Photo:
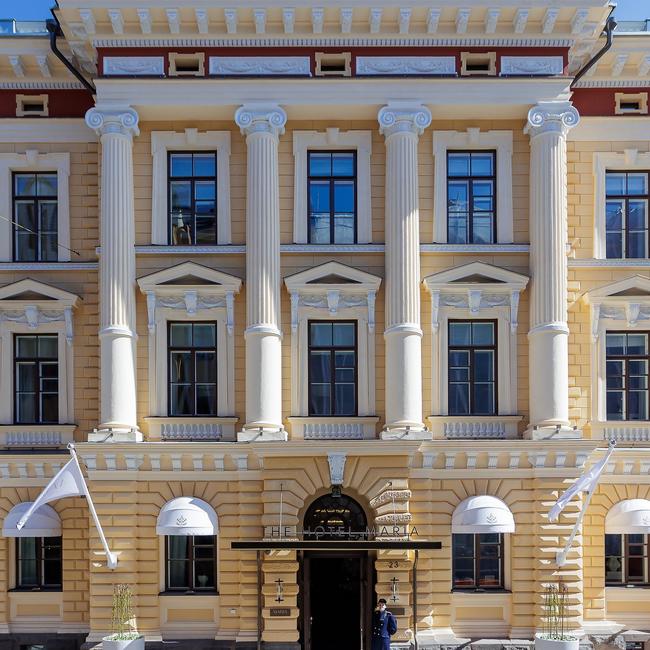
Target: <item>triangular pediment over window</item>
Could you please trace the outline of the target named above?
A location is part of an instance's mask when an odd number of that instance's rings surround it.
[[[203,290],[213,288],[223,292],[230,291],[236,293],[240,290],[242,283],[240,278],[191,262],[185,262],[170,268],[162,270],[138,279],[138,284],[143,293],[154,292],[164,292],[166,287],[171,291],[177,292],[179,288]]]
[[[429,290],[438,290],[449,288],[456,290],[461,286],[470,287],[478,284],[482,289],[489,288],[505,290],[522,290],[527,284],[529,278],[524,275],[482,262],[475,262],[430,275],[425,278],[424,282]]]
[[[285,278],[285,284],[288,290],[292,293],[303,290],[311,290],[326,287],[330,289],[339,289],[345,291],[358,291],[362,292],[377,291],[381,283],[381,278],[352,267],[337,262],[331,261]]]
[[[600,303],[609,300],[619,298],[624,300],[630,298],[637,297],[642,299],[646,299],[650,298],[650,279],[639,275],[635,275],[628,278],[591,290],[584,295],[591,304]]]
[[[22,306],[29,304],[37,305],[42,304],[50,308],[74,307],[79,300],[79,296],[69,292],[32,279],[24,279],[14,283],[0,287],[0,301],[3,307],[7,308],[10,303]]]

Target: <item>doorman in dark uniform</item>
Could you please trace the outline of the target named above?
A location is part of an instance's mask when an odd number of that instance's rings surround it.
[[[390,650],[390,637],[394,635],[397,630],[397,622],[395,616],[387,610],[387,601],[382,598],[378,600],[377,606],[373,612],[372,623],[372,637],[371,650]]]

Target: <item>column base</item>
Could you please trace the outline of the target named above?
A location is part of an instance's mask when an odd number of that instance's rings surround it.
[[[113,426],[107,425],[101,425],[88,434],[87,441],[95,443],[124,443],[143,442],[144,438],[142,432],[136,427],[126,427],[122,425],[117,425]]]
[[[565,424],[556,424],[558,425],[546,424],[534,425],[530,424],[524,432],[523,437],[530,440],[569,440],[582,439],[582,430]]]
[[[380,433],[380,439],[385,440],[423,440],[421,441],[433,440],[432,431],[427,428],[424,424],[408,425],[398,424],[386,425]]]
[[[275,428],[258,426],[260,427],[244,427],[241,431],[237,432],[236,437],[237,442],[284,442],[288,441],[288,434],[284,427]]]

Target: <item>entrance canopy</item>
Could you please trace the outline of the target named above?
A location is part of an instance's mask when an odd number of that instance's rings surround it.
[[[33,502],[22,502],[13,507],[9,512],[4,520],[2,534],[5,537],[53,537],[62,536],[60,516],[50,505],[44,504],[39,507],[30,517],[24,527],[18,530],[16,526],[18,522],[31,506]]]
[[[476,534],[487,533],[511,533],[515,531],[515,523],[512,513],[506,504],[498,498],[490,495],[479,495],[470,497],[461,502],[454,511],[452,518],[452,533],[472,533]]]
[[[180,497],[171,500],[162,507],[157,520],[156,533],[160,535],[189,536],[214,535],[218,534],[218,521],[216,513],[212,507],[203,500],[193,497]]]
[[[615,504],[609,511],[606,517],[605,532],[608,534],[645,534],[650,533],[650,500],[642,499],[628,499]]]

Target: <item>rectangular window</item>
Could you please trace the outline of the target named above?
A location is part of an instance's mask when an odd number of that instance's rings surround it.
[[[648,420],[648,367],[650,358],[648,347],[649,332],[607,332],[606,337],[606,387],[607,395],[606,400],[607,420]]]
[[[356,220],[357,208],[356,201],[357,169],[356,152],[352,151],[344,152],[308,151],[309,243],[316,244],[356,244]]]
[[[499,533],[471,534],[460,534],[454,533],[452,537],[453,588],[460,589],[496,589],[503,588],[503,535]]]
[[[216,322],[171,322],[168,328],[169,371],[169,416],[217,416],[217,371]]]
[[[355,321],[309,321],[309,416],[357,416],[357,337]]]
[[[16,537],[17,587],[21,589],[60,589],[62,585],[62,537]]]
[[[617,534],[605,534],[605,578],[606,584],[626,584],[633,585],[638,584],[647,585],[649,581],[648,535],[640,534],[631,534],[627,535]]]
[[[217,188],[216,167],[216,152],[168,152],[168,197],[170,232],[170,245],[215,245],[217,241],[217,228],[216,199]]]
[[[453,415],[493,415],[497,414],[496,383],[497,373],[496,369],[497,353],[496,331],[497,321],[477,321],[449,321],[448,329],[448,414]]]
[[[447,194],[448,244],[488,244],[496,242],[496,174],[495,167],[496,151],[447,151]]]
[[[216,561],[216,536],[166,536],[166,589],[172,591],[216,591],[217,582]]]
[[[58,261],[58,198],[57,175],[54,171],[46,173],[13,173],[13,235],[14,261],[35,262]]]
[[[16,424],[35,424],[58,423],[59,418],[58,399],[59,398],[58,335],[14,335],[14,372],[15,412],[14,418]]]
[[[619,259],[624,258],[648,258],[648,224],[649,172],[606,172],[606,257]]]

